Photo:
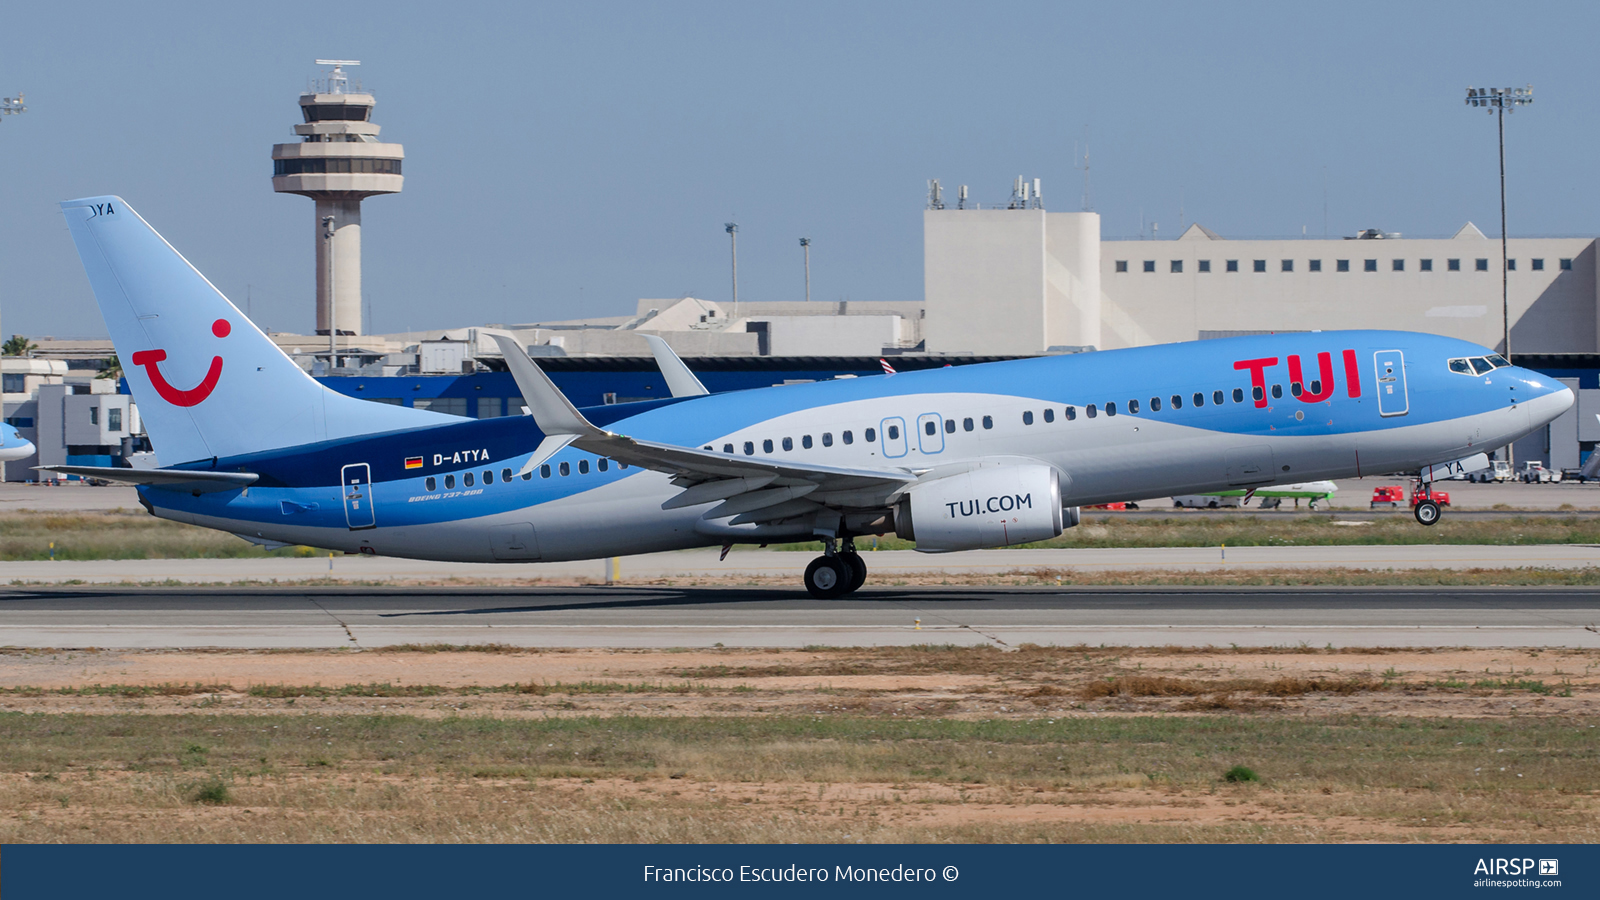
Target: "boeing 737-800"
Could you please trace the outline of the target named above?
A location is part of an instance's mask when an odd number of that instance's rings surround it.
[[[346,397],[311,379],[118,196],[65,201],[64,212],[157,456],[155,469],[50,466],[52,471],[137,484],[142,504],[152,515],[230,532],[268,546],[301,544],[368,554],[455,561],[572,560],[717,545],[818,540],[825,548],[804,576],[807,589],[822,598],[858,589],[867,574],[853,539],[896,532],[925,552],[1011,546],[1050,539],[1076,523],[1079,505],[1396,472],[1450,472],[1485,464],[1484,451],[1504,445],[1553,420],[1574,402],[1570,389],[1463,340],[1393,330],[1289,333],[1044,357],[705,395],[686,368],[667,372],[674,398],[577,410],[511,338],[496,336],[529,414],[480,421]],[[1423,502],[1417,518],[1431,525],[1439,507]]]

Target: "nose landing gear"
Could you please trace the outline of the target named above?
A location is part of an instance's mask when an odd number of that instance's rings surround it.
[[[863,585],[867,574],[866,564],[854,547],[853,540],[847,537],[836,551],[833,539],[824,540],[824,555],[815,559],[808,565],[804,577],[804,584],[810,594],[817,599],[835,599],[852,593]]]

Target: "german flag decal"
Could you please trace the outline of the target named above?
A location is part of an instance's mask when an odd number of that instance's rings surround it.
[[[421,468],[424,464],[422,456],[406,457],[404,465],[406,470]]]

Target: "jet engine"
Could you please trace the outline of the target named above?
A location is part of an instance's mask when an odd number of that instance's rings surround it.
[[[1063,513],[1060,488],[1055,469],[1043,463],[979,468],[912,486],[896,508],[895,525],[897,536],[916,541],[919,552],[940,552],[1006,546],[1050,539],[1063,533]]]

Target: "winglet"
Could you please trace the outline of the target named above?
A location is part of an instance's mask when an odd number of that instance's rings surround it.
[[[540,430],[547,435],[571,435],[582,438],[606,438],[609,434],[590,423],[569,401],[512,337],[500,334],[491,334],[501,351],[529,410]]]
[[[692,372],[673,351],[664,339],[657,335],[643,334],[641,336],[648,342],[670,392],[673,397],[698,396],[710,393]]]

